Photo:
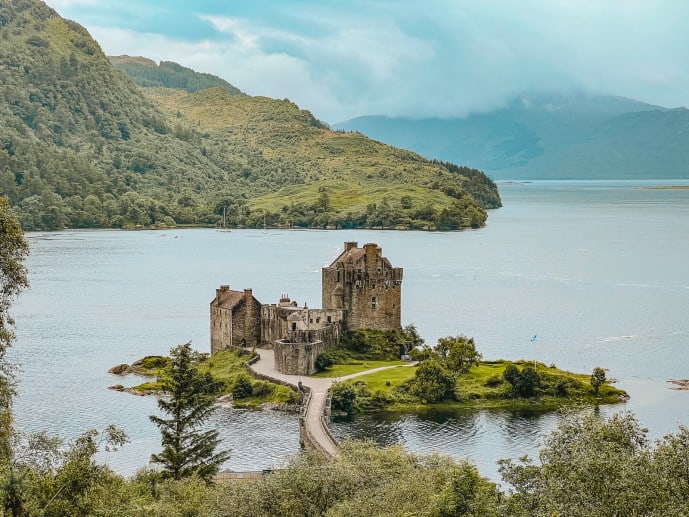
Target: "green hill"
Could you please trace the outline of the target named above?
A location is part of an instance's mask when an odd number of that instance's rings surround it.
[[[113,56],[109,57],[110,62],[117,68],[122,71],[139,85],[143,87],[161,87],[179,89],[192,93],[204,89],[215,87],[219,87],[232,94],[241,94],[240,90],[226,81],[216,76],[205,73],[200,73],[176,63],[162,60],[159,65],[147,58],[141,57],[134,57],[126,56]]]
[[[689,112],[686,108],[668,109],[620,97],[573,95],[537,95],[525,96],[496,111],[471,115],[461,119],[409,119],[374,116],[362,117],[335,125],[336,128],[359,131],[373,138],[416,151],[425,156],[464,163],[484,170],[496,179],[627,179],[689,178]]]
[[[449,229],[484,225],[487,208],[501,206],[496,185],[480,171],[427,160],[414,153],[379,143],[355,133],[335,132],[291,102],[236,94],[221,86],[192,93],[171,88],[141,88],[112,64],[82,26],[65,19],[38,0],[0,0],[0,78],[4,103],[0,104],[0,191],[8,196],[25,229],[53,229],[65,227],[142,227],[179,224],[214,225],[225,207],[231,224],[241,226],[282,225],[313,227],[389,227]]]

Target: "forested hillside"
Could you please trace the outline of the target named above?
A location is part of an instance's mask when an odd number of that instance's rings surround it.
[[[237,94],[221,86],[192,93],[166,88],[141,88],[112,64],[82,26],[64,19],[38,0],[0,0],[0,79],[3,101],[0,107],[0,192],[8,196],[25,229],[54,229],[66,227],[142,227],[183,224],[214,225],[225,207],[231,225],[255,226],[264,224],[315,227],[389,227],[447,229],[482,226],[486,219],[485,208],[501,206],[495,184],[479,171],[423,159],[419,155],[381,144],[356,133],[335,132],[291,102]],[[200,84],[192,71],[180,71],[187,83]]]

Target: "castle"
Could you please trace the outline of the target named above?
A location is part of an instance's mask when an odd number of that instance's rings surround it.
[[[322,309],[312,309],[300,306],[283,294],[277,304],[262,304],[254,297],[251,288],[240,291],[231,290],[228,285],[221,285],[210,304],[211,354],[230,348],[261,346],[274,348],[276,367],[283,373],[305,375],[315,373],[315,358],[324,351],[338,344],[343,332],[364,329],[393,330],[401,328],[401,287],[404,269],[393,267],[376,243],[367,243],[360,249],[357,242],[344,242],[344,250],[329,266],[322,269]]]

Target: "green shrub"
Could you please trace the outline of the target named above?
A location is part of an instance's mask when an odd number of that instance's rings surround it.
[[[453,377],[443,366],[438,360],[429,360],[424,362],[417,368],[411,390],[414,395],[428,403],[435,403],[454,395],[455,382]]]
[[[341,411],[349,415],[353,413],[358,409],[357,404],[357,394],[353,386],[347,383],[337,382],[331,386],[331,408],[336,411]]]
[[[317,371],[323,371],[331,367],[336,363],[334,359],[333,354],[326,351],[320,354],[316,357],[315,364]]]
[[[252,395],[258,397],[264,397],[270,395],[274,389],[274,385],[269,382],[262,380],[257,380],[252,383]]]
[[[537,390],[541,384],[540,376],[532,366],[525,366],[521,371],[515,366],[511,364],[503,371],[503,377],[507,382],[511,384],[513,393],[519,397],[531,397],[535,395]]]
[[[145,356],[140,362],[140,366],[144,369],[151,370],[162,369],[166,367],[170,361],[168,357],[158,356]]]
[[[413,333],[416,331],[411,326],[404,330],[392,330],[386,331],[367,329],[346,333],[343,337],[341,346],[360,357],[364,357],[368,359],[383,360],[397,360],[412,346],[419,340],[418,335]]]
[[[253,385],[251,380],[249,376],[245,374],[240,374],[236,379],[234,385],[232,389],[232,395],[234,399],[240,399],[250,397],[253,393]]]

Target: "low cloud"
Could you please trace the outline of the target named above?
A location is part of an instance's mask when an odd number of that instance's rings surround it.
[[[80,14],[76,19],[87,27],[108,54],[142,55],[157,60],[168,60],[221,76],[249,94],[290,99],[330,123],[365,114],[420,117],[437,116],[459,116],[497,108],[524,91],[546,91],[579,90],[625,96],[669,107],[689,104],[689,33],[683,26],[689,15],[689,3],[668,1],[640,2],[623,0],[563,2],[528,0],[523,2],[430,0],[424,3],[369,2],[327,3],[317,2],[225,3],[213,10],[202,1],[175,6],[173,2],[164,6],[170,23],[193,28],[184,33],[167,28],[166,19],[155,15],[155,6],[149,4],[147,17],[133,21],[127,16],[102,24],[103,12],[88,0],[53,0],[53,7]],[[123,13],[133,7],[123,0]]]

